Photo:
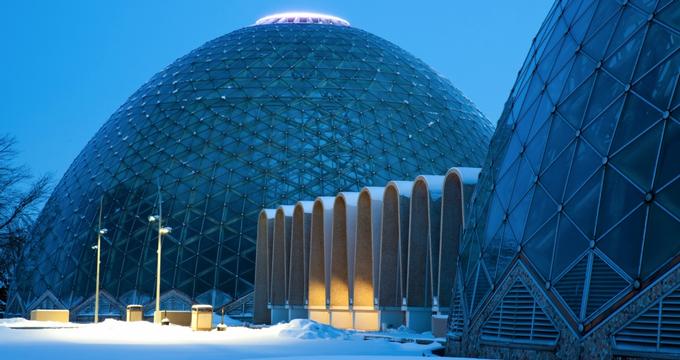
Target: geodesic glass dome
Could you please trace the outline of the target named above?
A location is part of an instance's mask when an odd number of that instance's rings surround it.
[[[37,222],[35,237],[21,264],[10,296],[9,313],[23,313],[36,305],[74,308],[94,294],[96,221],[100,200],[103,196],[103,226],[110,229],[102,249],[102,289],[120,304],[149,303],[154,295],[156,266],[156,227],[146,219],[157,212],[157,181],[162,191],[164,224],[174,229],[164,240],[161,289],[164,294],[172,289],[175,302],[193,301],[220,306],[253,290],[257,214],[263,208],[341,191],[357,191],[365,185],[381,185],[394,178],[412,178],[421,173],[444,173],[451,165],[481,166],[493,127],[462,93],[418,59],[386,40],[328,17],[279,16],[233,32],[206,43],[168,66],[132,95],[99,130],[64,175]]]
[[[576,334],[584,334],[600,324],[635,295],[670,273],[680,254],[680,94],[680,1],[556,1],[535,39],[497,126],[468,219],[459,266],[460,278],[458,292],[467,310],[459,315],[471,321],[469,328],[487,340],[516,341],[538,344],[556,339],[536,333],[539,324],[517,312],[514,324],[527,320],[528,328],[512,327],[510,319],[498,312],[489,319],[482,309],[488,302],[490,312],[501,300],[502,306],[520,303],[503,297],[508,286],[519,276],[512,270],[520,263],[532,281],[524,278],[518,288],[523,296],[538,286],[558,311],[542,325],[556,330],[559,312]],[[537,289],[531,292],[536,300],[543,297]],[[656,348],[658,339],[655,334],[650,347]],[[497,307],[504,310],[509,317],[512,307]],[[651,331],[657,334],[657,322]]]

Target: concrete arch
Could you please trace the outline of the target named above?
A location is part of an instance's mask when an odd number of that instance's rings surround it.
[[[318,197],[314,202],[312,211],[310,241],[310,250],[309,257],[307,297],[308,301],[307,306],[309,313],[309,319],[323,323],[330,324],[330,314],[328,310],[328,305],[330,301],[330,257],[332,234],[333,206],[335,199],[334,197]]]
[[[359,194],[357,212],[356,239],[356,250],[354,258],[354,265],[353,294],[351,294],[353,309],[373,309],[377,301],[377,295],[379,267],[382,212],[382,202],[385,188],[381,187],[364,187]]]
[[[421,176],[417,177],[413,185],[410,214],[407,275],[406,302],[406,307],[430,307],[432,294],[431,289],[438,275],[433,269],[438,269],[439,251],[440,218],[443,176]]]
[[[441,223],[438,278],[438,282],[434,284],[433,311],[447,313],[452,299],[452,290],[454,286],[456,275],[456,265],[459,254],[460,239],[463,229],[465,216],[464,211],[478,180],[480,169],[476,168],[455,167],[450,169],[445,176],[443,187],[441,217]]]
[[[411,203],[406,277],[407,281],[405,298],[406,324],[409,328],[418,331],[431,330],[432,296],[432,284],[438,282],[440,224],[442,193],[444,176],[422,175],[417,177],[413,185]]]
[[[295,204],[292,218],[291,237],[291,247],[289,261],[287,285],[288,286],[287,297],[287,303],[289,310],[289,319],[306,318],[307,313],[304,308],[307,298],[308,264],[307,260],[309,256],[310,238],[311,223],[312,211],[314,202],[310,201],[300,201]]]
[[[288,265],[290,257],[292,217],[294,206],[286,205],[282,205],[277,208],[274,221],[274,231],[272,252],[271,283],[270,293],[271,305],[271,322],[276,323],[289,320],[286,307],[288,275]]]
[[[356,240],[356,250],[354,258],[354,275],[352,299],[353,326],[357,330],[380,331],[382,322],[391,327],[401,325],[401,317],[397,316],[397,320],[384,318],[377,307],[378,301],[381,232],[382,226],[382,209],[385,187],[364,187],[359,194],[357,213]]]
[[[353,288],[354,264],[354,257],[356,242],[356,213],[359,193],[347,192],[341,192],[335,198],[333,210],[331,265],[330,294],[331,325],[340,328],[352,328],[352,316],[349,310],[352,301],[351,296]]]
[[[391,181],[386,185],[383,197],[382,209],[380,255],[379,260],[378,305],[381,309],[401,309],[402,300],[405,295],[406,283],[406,267],[409,226],[409,217],[411,193],[414,183],[410,181]]]
[[[253,322],[257,324],[262,324],[269,323],[271,319],[268,305],[270,302],[271,275],[270,270],[272,261],[271,257],[273,242],[273,237],[274,219],[276,210],[272,209],[263,209],[258,216],[256,248],[255,285],[254,295],[253,318]]]

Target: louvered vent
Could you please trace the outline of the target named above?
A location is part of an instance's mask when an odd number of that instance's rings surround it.
[[[588,258],[584,257],[555,284],[554,288],[573,312],[576,318],[580,318],[580,311],[585,281],[585,277],[588,260]]]
[[[482,339],[497,342],[503,342],[522,343],[526,344],[555,346],[559,337],[559,333],[542,309],[536,302],[523,283],[517,281],[505,296],[500,304],[482,328]]]
[[[455,290],[455,295],[453,300],[451,304],[451,311],[450,315],[449,334],[451,336],[458,337],[462,336],[464,324],[464,316],[462,304],[462,297],[460,291]]]
[[[676,288],[673,292],[663,297],[656,303],[615,334],[614,339],[614,349],[621,351],[648,352],[652,353],[667,354],[680,357],[680,288]]]
[[[587,312],[587,316],[591,316],[603,305],[614,298],[621,293],[623,289],[627,287],[629,283],[613,270],[602,260],[596,255],[593,260],[590,282],[588,293]]]

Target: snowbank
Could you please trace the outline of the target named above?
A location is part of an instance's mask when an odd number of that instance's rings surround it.
[[[120,359],[130,360],[156,358],[167,360],[194,358],[204,360],[221,359],[310,359],[337,360],[396,359],[405,360],[416,357],[431,356],[431,351],[441,346],[435,343],[428,345],[390,342],[384,339],[364,340],[365,333],[338,329],[308,320],[298,320],[257,329],[240,326],[229,326],[226,331],[194,332],[189,328],[178,326],[161,326],[146,322],[129,323],[113,320],[106,320],[98,324],[71,324],[34,322],[22,319],[0,319],[0,347],[3,359],[42,359],[48,356],[53,359],[90,360],[94,358],[99,360]]]
[[[287,337],[301,339],[350,339],[350,337],[353,332],[337,329],[328,325],[318,323],[314,321],[305,319],[295,319],[287,323],[276,325],[272,328],[280,328],[279,335],[281,337]]]

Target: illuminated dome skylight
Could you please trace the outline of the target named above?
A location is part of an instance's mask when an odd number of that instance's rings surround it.
[[[275,14],[264,17],[256,21],[255,25],[276,24],[285,23],[308,24],[306,23],[317,24],[337,25],[344,26],[350,26],[349,22],[341,18],[335,16],[323,14],[303,12],[288,12],[284,13]]]

